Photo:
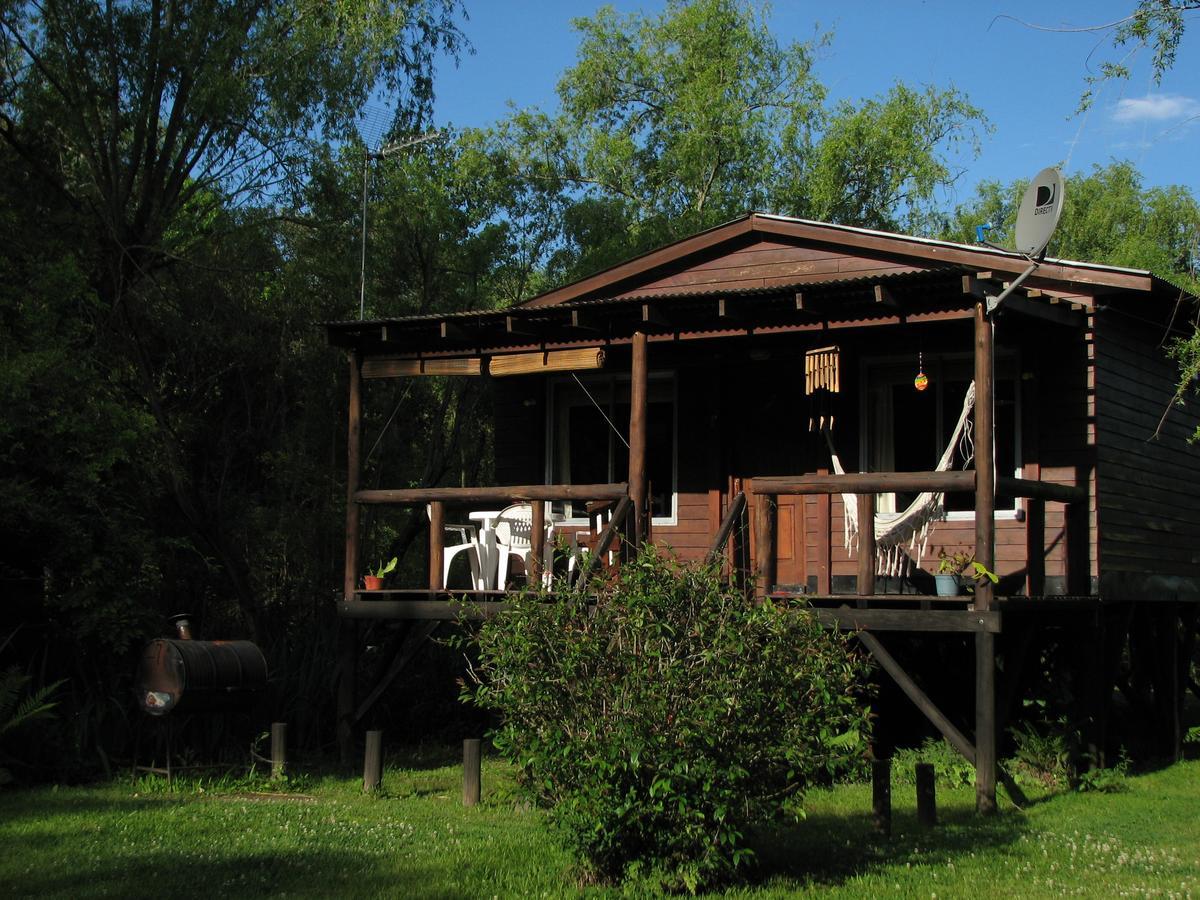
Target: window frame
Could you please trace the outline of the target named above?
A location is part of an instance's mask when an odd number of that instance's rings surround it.
[[[671,406],[671,482],[669,494],[670,515],[664,516],[652,516],[652,526],[670,527],[678,524],[679,507],[678,496],[679,464],[679,409],[677,373],[673,370],[659,370],[647,374],[647,403],[668,401]],[[546,485],[554,483],[556,436],[558,410],[556,400],[559,388],[564,385],[577,387],[571,374],[546,378],[545,460],[544,476]],[[611,418],[619,393],[631,394],[631,373],[579,373],[578,379],[594,395],[593,385],[605,385],[608,393],[608,403],[604,413]],[[612,483],[615,460],[616,436],[608,429],[608,482]],[[559,524],[570,526],[586,526],[590,524],[587,518],[577,516],[560,520]],[[628,422],[621,422],[614,419],[613,422],[627,438]],[[591,406],[590,401],[585,396],[579,406]],[[656,387],[666,395],[655,397]]]

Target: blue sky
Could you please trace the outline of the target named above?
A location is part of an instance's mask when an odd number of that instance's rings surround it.
[[[977,181],[1028,178],[1047,165],[1066,163],[1068,175],[1116,158],[1133,160],[1149,185],[1182,184],[1200,194],[1195,148],[1200,137],[1200,16],[1193,16],[1176,65],[1157,86],[1151,82],[1147,53],[1132,60],[1133,79],[1108,85],[1087,117],[1071,117],[1091,65],[1112,52],[1101,34],[1038,31],[1012,20],[1065,29],[1119,20],[1134,2],[974,2],[970,0],[898,0],[894,2],[777,0],[770,9],[770,27],[781,41],[809,39],[819,30],[833,32],[833,43],[821,53],[816,71],[835,99],[855,100],[885,92],[895,82],[957,87],[985,112],[995,128],[978,159],[962,161],[967,169],[947,201],[960,203],[970,197]],[[579,38],[569,24],[572,18],[591,15],[601,3],[576,0],[466,0],[469,18],[464,27],[475,49],[456,69],[444,62],[439,69],[437,116],[439,125],[484,126],[504,116],[510,103],[554,110],[557,78],[574,62]],[[656,13],[666,5],[658,0],[613,2],[618,11]]]

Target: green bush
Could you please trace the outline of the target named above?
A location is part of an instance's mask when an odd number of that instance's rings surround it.
[[[651,880],[668,889],[690,889],[722,880],[753,856],[745,843],[748,829],[781,815],[798,815],[802,790],[815,779],[833,777],[865,752],[869,713],[863,701],[868,664],[848,649],[847,637],[824,630],[794,605],[755,604],[725,584],[715,569],[681,565],[649,547],[622,569],[617,580],[590,588],[586,596],[564,589],[553,595],[529,593],[514,600],[510,611],[483,625],[477,636],[479,660],[463,696],[500,714],[502,724],[492,737],[497,748],[518,766],[523,786],[546,808],[589,879],[610,881],[628,877]]]
[[[899,749],[894,753],[892,766],[893,780],[901,784],[915,784],[915,767],[918,762],[933,765],[936,783],[947,788],[965,787],[975,785],[975,770],[973,764],[969,762],[945,739],[929,737],[925,739],[920,747]]]

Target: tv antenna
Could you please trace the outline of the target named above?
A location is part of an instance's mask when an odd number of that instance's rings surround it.
[[[1035,175],[1025,191],[1018,212],[1015,230],[1016,251],[1030,262],[1030,266],[1008,285],[1000,295],[987,301],[988,313],[992,313],[1040,266],[1047,246],[1056,229],[1062,213],[1065,189],[1065,183],[1058,167],[1046,167]]]
[[[444,133],[440,131],[433,131],[422,134],[389,141],[372,151],[368,150],[363,156],[361,227],[360,284],[360,322],[365,318],[365,301],[368,197],[370,178],[370,166],[372,162],[383,160],[412,147],[434,140],[442,138]],[[370,127],[370,123],[364,123],[360,128],[360,133]],[[368,145],[364,134],[364,143]]]

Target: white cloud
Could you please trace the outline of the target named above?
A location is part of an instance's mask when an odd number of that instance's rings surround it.
[[[1193,98],[1178,95],[1160,94],[1131,99],[1120,99],[1113,113],[1113,120],[1120,123],[1165,122],[1200,115],[1200,102]]]

